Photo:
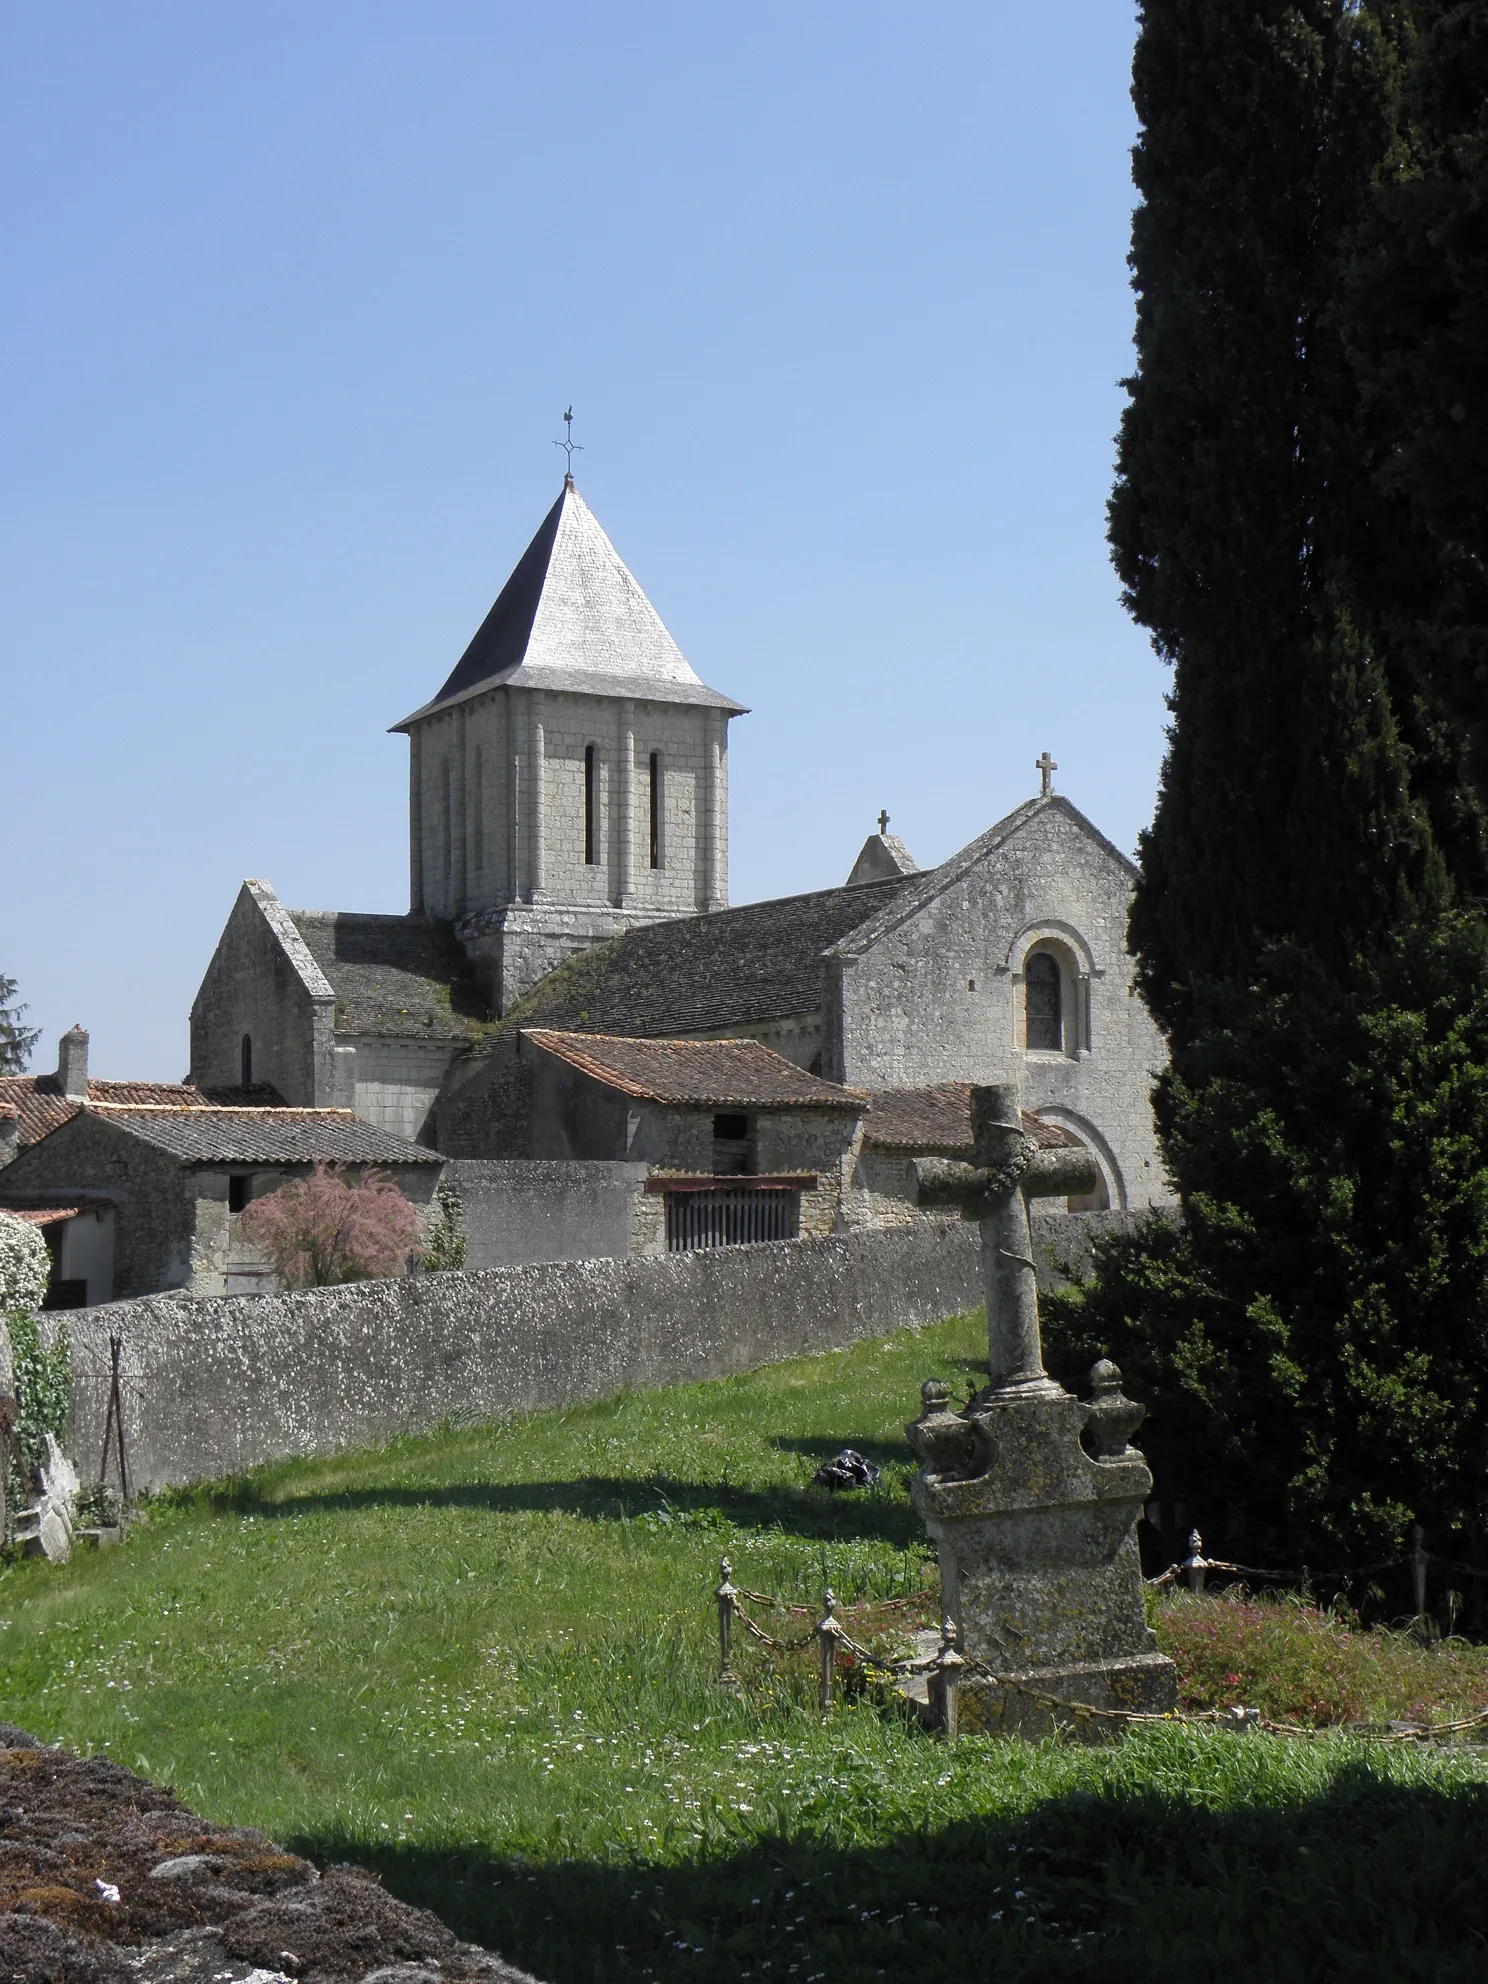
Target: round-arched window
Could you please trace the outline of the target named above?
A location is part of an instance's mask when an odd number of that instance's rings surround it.
[[[1026,1046],[1029,1051],[1063,1051],[1062,983],[1058,960],[1047,951],[1034,951],[1025,963]]]

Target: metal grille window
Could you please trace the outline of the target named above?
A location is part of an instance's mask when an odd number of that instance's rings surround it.
[[[1026,1022],[1026,1044],[1029,1051],[1061,1051],[1063,1047],[1061,976],[1057,959],[1047,952],[1036,952],[1027,959],[1025,970]]]
[[[665,1194],[667,1251],[688,1251],[799,1238],[800,1228],[800,1191],[795,1189],[723,1188],[672,1192]]]

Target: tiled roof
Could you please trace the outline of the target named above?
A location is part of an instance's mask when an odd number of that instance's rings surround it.
[[[289,911],[290,919],[336,995],[336,1030],[352,1034],[452,1040],[472,1037],[488,1014],[467,959],[455,941],[448,925],[430,918],[321,911]]]
[[[62,1092],[56,1073],[0,1077],[0,1108],[12,1107],[19,1117],[18,1148],[24,1149],[76,1115],[80,1104]],[[189,1084],[116,1081],[89,1078],[88,1099],[92,1102],[178,1106],[241,1102],[274,1107],[280,1100],[276,1091],[266,1083],[250,1089],[215,1089],[202,1091]]]
[[[96,1113],[112,1126],[190,1164],[260,1164],[330,1162],[364,1164],[442,1164],[439,1154],[362,1121],[349,1110],[315,1109],[158,1108],[103,1105]]]
[[[432,700],[398,725],[398,729],[461,697],[508,684],[715,707],[738,713],[741,706],[701,682],[572,482],[568,480],[453,672]]]
[[[80,1203],[39,1206],[11,1206],[0,1204],[0,1209],[10,1216],[39,1227],[50,1225],[68,1220],[87,1208]]]
[[[863,1147],[969,1159],[973,1154],[969,1083],[950,1083],[917,1088],[906,1088],[869,1092],[870,1110],[864,1128]],[[1077,1137],[1029,1112],[1022,1111],[1022,1128],[1043,1149],[1079,1144]]]
[[[885,881],[750,904],[735,909],[670,921],[633,931],[583,952],[549,977],[511,1011],[512,1019],[569,1030],[641,1036],[699,1033],[821,1008],[823,997],[823,953],[914,883],[916,877],[896,877]]]
[[[758,1108],[811,1107],[862,1111],[866,1099],[859,1093],[809,1075],[762,1044],[751,1040],[693,1041],[644,1039],[524,1029],[522,1037],[608,1086],[632,1096],[677,1106]]]

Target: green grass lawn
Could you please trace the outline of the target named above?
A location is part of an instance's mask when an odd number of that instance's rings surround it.
[[[911,1980],[1006,1978],[1488,1978],[1488,1770],[1475,1754],[1388,1750],[1341,1735],[1303,1744],[1177,1728],[1130,1736],[1100,1751],[975,1739],[946,1747],[894,1708],[864,1697],[819,1724],[807,1675],[749,1658],[739,1695],[717,1687],[711,1593],[723,1548],[741,1584],[814,1601],[826,1576],[847,1599],[915,1593],[932,1577],[923,1534],[904,1493],[910,1465],[901,1430],[931,1374],[963,1390],[984,1350],[977,1318],[746,1375],[404,1441],[381,1451],[273,1467],[217,1489],[157,1502],[124,1549],[80,1557],[60,1572],[30,1561],[0,1574],[0,1691],[5,1715],[43,1737],[106,1753],[162,1782],[218,1822],[253,1824],[310,1856],[372,1865],[393,1889],[556,1984],[612,1979]],[[1478,1700],[1487,1692],[1476,1654],[1427,1670],[1432,1654],[1395,1646],[1364,1694],[1377,1707]],[[1236,1618],[1180,1601],[1161,1616],[1199,1686],[1221,1688],[1250,1643]],[[808,1486],[819,1459],[847,1443],[881,1461],[881,1490],[833,1499]],[[1312,1621],[1323,1667],[1339,1658],[1340,1629]],[[1260,1626],[1285,1633],[1285,1609],[1269,1607]]]

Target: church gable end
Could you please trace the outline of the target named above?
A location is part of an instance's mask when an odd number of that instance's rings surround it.
[[[1125,954],[1125,930],[1132,866],[1066,799],[1053,797],[1028,802],[932,873],[912,878],[901,894],[840,941],[829,955],[823,1074],[865,1089],[1018,1079],[1026,1107],[1078,1135],[1100,1155],[1112,1204],[1141,1204],[1164,1190],[1154,1165],[1149,1090],[1164,1057],[1162,1040],[1135,992],[1132,960]]]
[[[269,1083],[288,1103],[307,1107],[334,1101],[333,991],[271,886],[263,880],[246,880],[242,887],[191,1008],[191,1080],[201,1089]]]

